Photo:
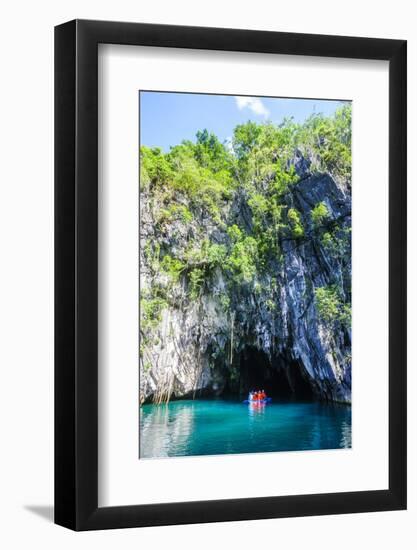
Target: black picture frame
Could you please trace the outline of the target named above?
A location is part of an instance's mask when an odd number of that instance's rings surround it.
[[[213,28],[205,28],[97,21],[75,20],[55,27],[55,523],[76,530],[86,530],[270,518],[394,510],[406,509],[406,41]],[[173,503],[110,507],[98,507],[98,287],[98,43],[201,49],[379,60],[389,61],[389,476],[389,489],[382,490]]]

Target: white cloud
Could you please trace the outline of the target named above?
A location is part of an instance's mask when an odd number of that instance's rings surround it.
[[[247,108],[251,110],[254,114],[265,117],[268,117],[270,113],[263,103],[259,98],[254,97],[236,96],[235,98],[237,106],[240,110]]]

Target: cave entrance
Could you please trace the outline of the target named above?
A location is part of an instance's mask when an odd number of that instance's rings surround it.
[[[279,398],[293,398],[303,400],[314,398],[312,388],[308,381],[303,377],[301,365],[295,361],[291,360],[287,360],[283,357],[274,358],[272,363],[268,355],[254,347],[248,346],[241,352],[239,357],[240,367],[239,393],[246,396],[250,390],[259,389],[264,389],[267,395]]]

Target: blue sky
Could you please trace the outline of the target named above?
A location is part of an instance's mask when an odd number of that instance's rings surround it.
[[[257,122],[270,121],[274,123],[280,123],[284,117],[292,116],[296,122],[302,122],[313,113],[332,114],[344,102],[333,100],[301,99],[273,98],[178,93],[164,92],[140,92],[140,133],[141,145],[152,147],[161,147],[165,152],[169,152],[170,147],[178,144],[185,139],[194,141],[196,132],[205,129],[216,134],[221,142],[232,137],[234,127],[249,120]]]

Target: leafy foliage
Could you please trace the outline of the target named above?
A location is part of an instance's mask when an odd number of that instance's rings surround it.
[[[300,238],[304,236],[304,228],[302,224],[300,213],[294,208],[290,208],[287,215],[289,220],[292,231],[293,236],[296,238]]]
[[[198,298],[202,289],[205,277],[204,276],[204,270],[201,268],[194,268],[190,273],[189,281],[190,285],[190,297],[194,300]]]
[[[158,223],[171,223],[175,221],[180,221],[187,224],[192,222],[193,216],[189,209],[185,205],[174,203],[165,208],[160,208],[160,215],[158,219]]]
[[[241,283],[248,283],[252,281],[256,273],[256,265],[258,254],[257,240],[250,236],[246,236],[233,244],[226,265],[226,269],[230,270],[232,273],[236,282]]]
[[[162,313],[163,309],[167,306],[167,302],[162,298],[157,297],[149,299],[143,297],[140,302],[141,318],[142,321],[141,326],[141,330],[145,332],[149,329],[156,328],[162,319]]]
[[[351,117],[352,113],[350,104],[346,104],[338,109],[333,117],[326,117],[321,114],[315,114],[309,117],[305,123],[297,127],[295,134],[295,141],[298,146],[311,157],[316,157],[318,170],[327,171],[344,180],[350,182],[351,176]]]
[[[346,326],[350,326],[351,314],[351,309],[350,305],[342,302],[339,291],[336,285],[330,285],[326,287],[320,287],[315,289],[315,296],[317,309],[320,317],[323,322],[328,325],[332,325],[337,322],[338,322]]]
[[[140,163],[141,169],[140,180],[142,189],[143,189],[149,186],[162,185],[170,181],[173,176],[172,168],[166,156],[160,148],[150,148],[143,146],[141,148]]]
[[[329,217],[329,211],[325,203],[324,202],[320,202],[313,208],[311,212],[311,216],[314,228],[315,227],[319,227],[323,222],[325,220]]]
[[[143,254],[152,284],[146,293],[141,296],[141,333],[151,334],[161,321],[163,309],[175,303],[175,292],[187,293],[191,301],[197,301],[215,275],[221,275],[225,285],[219,300],[224,311],[232,311],[231,296],[237,296],[240,287],[251,285],[256,296],[263,274],[280,270],[284,241],[292,240],[295,246],[314,235],[328,255],[341,257],[349,249],[350,237],[345,228],[329,226],[330,212],[324,202],[318,202],[311,211],[311,221],[314,231],[294,205],[293,195],[299,180],[294,167],[295,151],[299,151],[311,161],[310,171],[314,172],[327,171],[346,184],[350,185],[351,155],[351,107],[345,104],[331,118],[316,113],[301,125],[288,118],[280,124],[247,122],[236,127],[230,144],[221,143],[217,137],[205,129],[197,133],[195,141],[184,141],[165,154],[160,148],[140,147],[140,188],[150,206],[156,239],[145,241]],[[350,310],[335,285],[315,289],[315,302],[322,321],[327,324],[340,323],[348,326]],[[266,304],[270,312],[276,310],[276,291],[272,288]],[[233,213],[245,203],[245,223]]]
[[[185,269],[185,264],[177,258],[174,258],[168,254],[163,257],[163,258],[160,264],[160,267],[162,271],[169,275],[171,279],[175,282],[177,282],[179,278],[181,273]]]

